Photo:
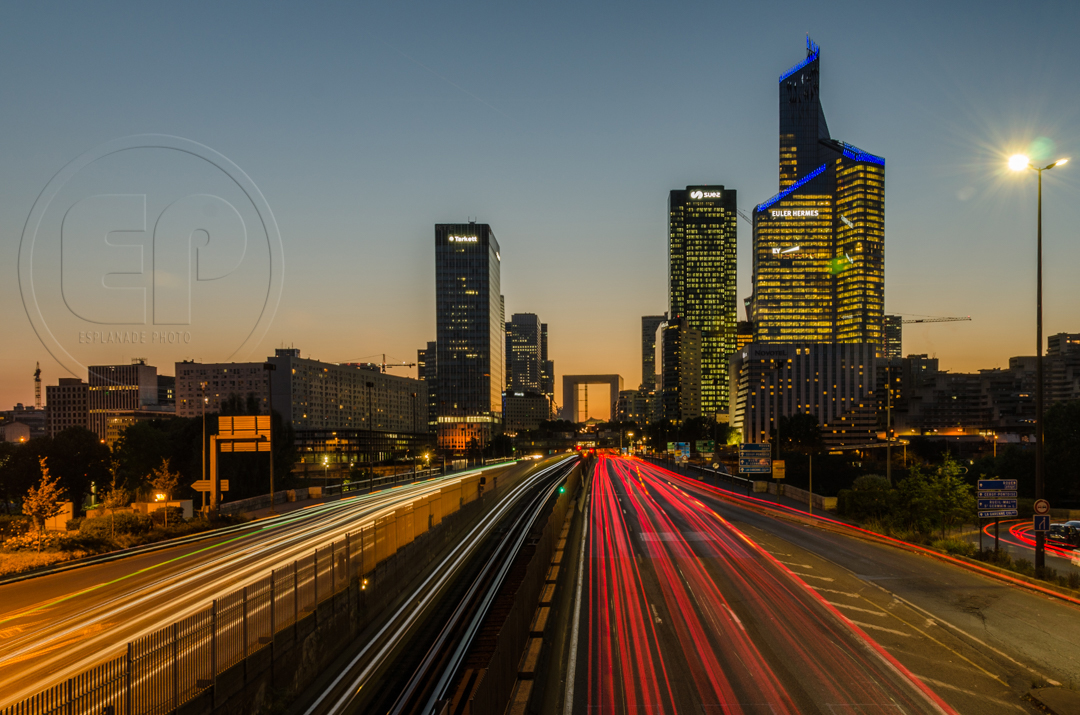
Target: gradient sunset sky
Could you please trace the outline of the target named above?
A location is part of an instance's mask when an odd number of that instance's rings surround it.
[[[1009,357],[1034,352],[1035,178],[1005,172],[1006,156],[1030,149],[1042,161],[1069,155],[1075,162],[1044,176],[1045,333],[1080,332],[1080,90],[1076,54],[1080,2],[1029,3],[943,2],[571,3],[147,4],[5,4],[0,11],[0,137],[0,295],[4,318],[0,352],[0,407],[33,402],[33,364],[40,360],[46,385],[69,373],[42,344],[24,308],[25,282],[20,291],[20,247],[34,203],[56,173],[84,153],[123,137],[147,133],[177,136],[210,147],[241,168],[262,193],[280,231],[284,260],[283,290],[274,321],[237,359],[259,360],[285,344],[332,363],[387,356],[408,362],[434,336],[434,223],[477,220],[491,225],[502,247],[502,277],[507,313],[536,312],[548,325],[556,373],[620,373],[631,388],[640,381],[639,316],[666,311],[666,199],[668,190],[706,182],[736,189],[744,212],[777,192],[777,78],[804,57],[806,32],[821,46],[821,96],[832,136],[886,158],[886,313],[972,317],[972,322],[907,327],[904,353],[934,353],[946,370],[968,371],[1005,365]],[[78,331],[58,316],[48,323],[76,360],[108,364],[146,356],[167,375],[177,360],[224,361],[235,349],[236,320],[248,320],[259,277],[237,275],[235,284],[220,283],[215,312],[196,315],[189,344],[79,346]],[[189,190],[188,168],[153,155],[108,167],[68,191],[147,193]],[[750,293],[750,226],[739,221],[739,301]],[[56,271],[41,253],[38,292],[56,291]],[[60,298],[37,295],[55,310]]]

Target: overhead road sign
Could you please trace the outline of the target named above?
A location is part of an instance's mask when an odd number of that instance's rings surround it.
[[[990,479],[986,480],[978,480],[977,490],[999,490],[1014,491],[1018,489],[1018,481],[1014,479]]]
[[[1050,520],[1049,515],[1035,515],[1033,518],[1033,532],[1049,532]]]

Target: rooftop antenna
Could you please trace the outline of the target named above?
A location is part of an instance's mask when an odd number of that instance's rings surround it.
[[[42,406],[41,401],[41,375],[40,362],[37,362],[34,374],[35,402],[35,409],[41,409]]]

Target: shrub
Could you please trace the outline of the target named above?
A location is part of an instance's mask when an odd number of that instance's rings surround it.
[[[1080,589],[1080,573],[1073,571],[1068,574],[1066,586],[1073,589]]]
[[[0,537],[7,537],[17,535],[28,531],[32,526],[28,517],[21,514],[0,514]]]
[[[12,551],[22,551],[31,550],[35,551],[55,549],[63,544],[65,536],[57,532],[41,532],[34,530],[23,534],[6,539],[2,545],[5,550]]]
[[[108,539],[113,535],[146,533],[153,527],[150,517],[140,513],[122,512],[113,515],[109,515],[85,520],[80,524],[80,532],[101,539]]]
[[[168,506],[154,511],[150,515],[155,526],[159,526],[166,523],[166,512],[168,512],[167,524],[171,527],[175,524],[180,524],[184,522],[184,510],[180,507]]]
[[[67,520],[66,525],[66,530],[70,532],[73,531],[78,531],[82,522],[84,521],[84,517],[78,517],[71,519]]]
[[[1023,575],[1035,577],[1035,568],[1033,563],[1027,559],[1023,558],[1018,558],[1013,563],[1013,570]]]
[[[976,545],[970,542],[960,539],[952,538],[934,540],[931,545],[935,548],[950,554],[971,557],[975,556],[977,549]]]

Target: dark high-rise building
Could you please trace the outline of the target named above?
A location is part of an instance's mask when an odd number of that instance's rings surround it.
[[[641,317],[642,332],[641,336],[642,352],[642,372],[641,389],[647,391],[657,390],[659,370],[656,361],[656,338],[657,330],[667,319],[667,314],[655,316],[645,316]]]
[[[505,323],[506,387],[507,391],[524,391],[541,392],[543,380],[543,332],[538,317],[531,313],[519,313],[513,315],[509,321]]]
[[[474,439],[479,446],[484,446],[501,427],[505,333],[500,278],[500,247],[488,224],[467,223],[463,224],[437,224],[435,228],[436,265],[436,307],[437,415],[439,447],[457,450],[468,448]]]
[[[663,419],[679,424],[702,415],[701,394],[701,332],[689,327],[685,317],[672,317],[662,325],[658,339],[661,343],[661,359]]]
[[[903,357],[902,350],[902,337],[903,323],[902,316],[896,315],[884,315],[884,354],[887,359],[899,359]]]
[[[756,207],[754,214],[753,294],[749,302],[749,318],[755,325],[755,342],[815,342],[884,344],[884,159],[831,138],[819,97],[820,48],[807,37],[807,58],[780,76],[779,89],[780,126],[779,193]]]
[[[427,430],[429,434],[435,434],[437,430],[437,415],[436,411],[437,401],[437,355],[436,342],[430,341],[424,349],[418,349],[417,354],[418,378],[424,383],[424,390],[427,406]]]
[[[554,399],[554,386],[555,382],[554,367],[554,361],[549,359],[548,350],[548,328],[547,324],[541,323],[541,393],[548,397],[549,402]]]
[[[736,351],[736,258],[737,214],[736,191],[720,186],[689,186],[684,190],[672,190],[669,195],[669,316],[685,318],[690,329],[700,332],[701,413],[711,417],[728,411],[728,359]]]
[[[156,405],[158,401],[158,379],[156,367],[146,365],[144,360],[136,359],[129,365],[117,365],[89,366],[88,371],[88,420],[87,427],[103,440],[106,438],[108,420],[111,414],[123,411],[134,411],[150,405]]]

